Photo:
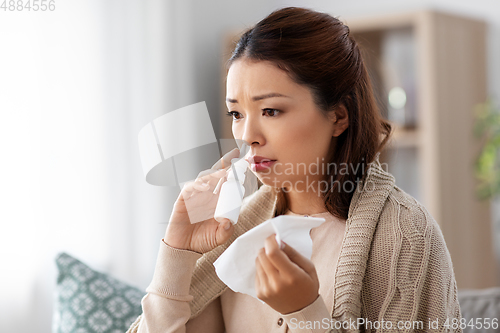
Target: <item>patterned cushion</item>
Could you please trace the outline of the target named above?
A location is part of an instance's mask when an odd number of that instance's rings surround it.
[[[97,332],[122,333],[126,331],[131,324],[142,313],[141,300],[146,293],[137,288],[125,284],[107,275],[93,270],[78,260],[65,253],[59,253],[56,258],[56,262],[59,272],[57,281],[52,333],[92,333]]]

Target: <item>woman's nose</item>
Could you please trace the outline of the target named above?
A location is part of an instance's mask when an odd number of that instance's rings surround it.
[[[264,143],[264,138],[262,129],[260,125],[259,120],[251,117],[248,117],[245,122],[243,127],[242,140],[245,141],[248,146],[252,146],[257,144],[262,146]]]

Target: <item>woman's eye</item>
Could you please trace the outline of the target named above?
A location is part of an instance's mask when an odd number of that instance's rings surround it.
[[[268,108],[269,109],[263,109],[264,115],[271,117],[276,117],[281,111],[276,109],[272,109]],[[233,117],[233,120],[239,120],[242,118],[242,114],[240,112],[234,111],[229,111],[228,113],[227,111],[227,116],[229,116]]]
[[[233,117],[233,120],[238,120],[241,118],[237,118],[241,116],[241,114],[239,112],[235,111],[229,111],[228,113],[227,111],[227,116],[229,116]]]
[[[263,110],[266,114],[267,115],[271,117],[274,117],[278,115],[281,111],[280,111],[276,109],[271,109],[267,108],[269,109],[263,109]]]

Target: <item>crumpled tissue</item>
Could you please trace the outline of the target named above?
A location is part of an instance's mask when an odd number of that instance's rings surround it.
[[[256,298],[255,283],[256,272],[255,261],[258,255],[259,250],[264,247],[266,238],[275,233],[277,241],[282,240],[301,254],[310,260],[312,253],[312,241],[309,234],[311,229],[320,225],[326,220],[322,218],[296,216],[281,215],[264,222],[240,236],[224,251],[214,263],[216,273],[221,280],[233,291],[247,294]]]

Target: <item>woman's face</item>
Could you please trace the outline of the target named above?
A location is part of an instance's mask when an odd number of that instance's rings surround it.
[[[243,140],[251,147],[250,152],[251,156],[260,156],[276,162],[252,164],[252,169],[263,183],[270,186],[284,188],[290,190],[307,190],[307,185],[322,178],[322,163],[327,163],[326,159],[333,136],[339,136],[335,132],[336,123],[334,119],[328,119],[314,103],[311,91],[305,86],[295,83],[285,71],[281,70],[269,61],[253,61],[246,59],[239,59],[231,65],[227,78],[227,107],[233,118],[232,130],[235,139]]]

